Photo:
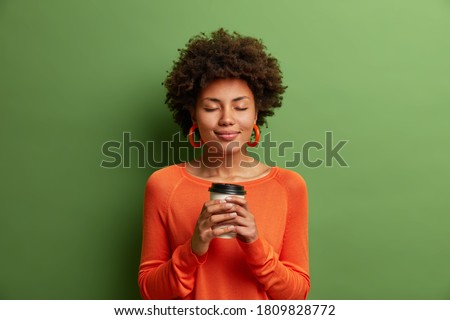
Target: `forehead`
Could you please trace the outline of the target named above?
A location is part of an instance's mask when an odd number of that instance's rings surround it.
[[[200,99],[209,98],[216,98],[222,100],[231,100],[237,97],[241,97],[246,96],[253,100],[253,94],[251,90],[248,86],[246,81],[241,79],[216,79],[211,82],[204,88],[201,91],[198,98]]]

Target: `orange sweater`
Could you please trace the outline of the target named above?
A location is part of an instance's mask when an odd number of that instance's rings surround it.
[[[193,176],[187,172],[184,164],[168,166],[152,174],[147,182],[144,202],[143,237],[141,260],[138,281],[142,297],[148,299],[305,299],[310,287],[308,264],[307,213],[308,208],[306,184],[301,176],[294,172],[274,166],[268,175],[256,180],[236,183],[243,185],[247,192],[246,196],[250,212],[254,215],[260,238],[253,243],[247,244],[235,239],[213,239],[207,253],[200,257],[192,252],[190,241],[199,215],[204,202],[209,200],[208,188],[212,183]]]

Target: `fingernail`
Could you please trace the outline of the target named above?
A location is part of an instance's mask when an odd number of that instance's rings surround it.
[[[227,197],[224,199],[228,201],[234,199],[230,197]]]
[[[237,215],[237,213],[235,212],[233,212],[229,214],[231,218],[232,217],[236,217]]]
[[[231,208],[233,205],[234,204],[228,203],[224,206],[227,208]]]

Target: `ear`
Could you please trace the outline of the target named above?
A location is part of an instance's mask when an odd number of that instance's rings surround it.
[[[190,114],[192,123],[195,124],[196,122],[195,108],[191,107],[189,107],[187,108]]]

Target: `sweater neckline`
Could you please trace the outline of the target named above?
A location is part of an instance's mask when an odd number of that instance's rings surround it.
[[[275,177],[279,170],[279,167],[274,166],[276,167],[271,167],[269,173],[262,177],[256,179],[244,181],[237,181],[231,182],[229,183],[237,184],[245,186],[249,186],[261,183],[270,180],[274,177]],[[180,171],[183,177],[191,181],[193,181],[199,183],[203,185],[210,185],[214,182],[212,181],[203,179],[196,176],[194,176],[187,171],[185,162],[178,164],[175,165],[180,169]]]

